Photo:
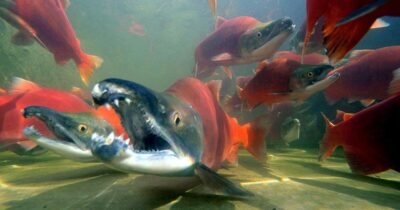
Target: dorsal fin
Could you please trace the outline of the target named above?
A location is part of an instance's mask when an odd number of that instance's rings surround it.
[[[226,19],[220,16],[217,16],[217,18],[215,24],[215,30],[219,28],[225,21],[226,23]]]
[[[41,88],[39,85],[31,81],[23,79],[18,77],[14,77],[12,83],[10,90],[10,93],[13,94],[19,94],[30,91],[40,90]]]
[[[221,80],[211,80],[206,84],[209,89],[214,97],[216,98],[219,103],[220,99],[220,95],[221,85]]]

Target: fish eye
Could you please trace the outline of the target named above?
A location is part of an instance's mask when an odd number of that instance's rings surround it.
[[[78,126],[78,131],[82,133],[86,133],[88,129],[87,125],[81,124]]]
[[[261,32],[258,32],[257,35],[258,38],[261,38],[262,34]]]
[[[176,127],[180,126],[181,124],[181,120],[182,122],[181,117],[181,116],[179,112],[175,112],[173,115],[173,122]]]
[[[314,77],[314,73],[312,72],[307,72],[307,77],[309,78],[313,78]]]

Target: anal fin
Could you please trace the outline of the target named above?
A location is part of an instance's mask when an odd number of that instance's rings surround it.
[[[230,196],[239,197],[247,197],[252,196],[254,195],[250,192],[244,189],[240,186],[232,182],[218,174],[214,171],[203,164],[200,163],[196,165],[195,170],[196,174],[200,179],[205,186],[216,192],[222,193],[222,194]]]

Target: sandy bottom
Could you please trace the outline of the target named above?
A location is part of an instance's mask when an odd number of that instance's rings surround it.
[[[239,166],[219,170],[219,173],[230,179],[240,183],[256,195],[252,198],[244,200],[209,194],[201,185],[187,192],[191,187],[196,186],[196,180],[189,178],[161,177],[138,174],[125,174],[114,171],[100,164],[92,163],[88,164],[78,163],[61,158],[50,152],[44,155],[36,157],[22,157],[9,153],[0,153],[0,208],[19,209],[158,209],[290,209],[400,209],[400,174],[395,172],[391,171],[368,177],[356,175],[351,173],[344,158],[339,155],[330,158],[321,164],[316,160],[317,150],[286,149],[286,150],[269,150],[267,163],[260,163],[244,151],[240,151]]]

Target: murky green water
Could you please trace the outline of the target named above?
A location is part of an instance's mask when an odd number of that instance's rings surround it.
[[[270,150],[266,165],[258,162],[244,151],[239,154],[239,167],[219,170],[221,174],[237,182],[255,194],[254,198],[242,200],[208,194],[206,189],[198,187],[186,193],[184,192],[197,184],[192,178],[175,178],[161,177],[137,174],[125,174],[114,171],[100,164],[86,164],[73,162],[59,157],[51,153],[38,157],[27,158],[8,153],[1,154],[1,173],[0,192],[1,208],[20,209],[150,209],[154,208],[165,209],[295,209],[400,209],[400,204],[398,200],[400,193],[400,176],[395,172],[390,171],[374,176],[367,177],[355,175],[351,173],[343,157],[335,156],[321,164],[316,160],[317,150],[307,150],[292,149],[288,150]]]
[[[240,151],[238,167],[231,167],[217,172],[238,183],[256,195],[252,198],[243,200],[211,194],[193,178],[184,178],[162,177],[138,174],[125,174],[111,169],[99,163],[78,163],[63,158],[51,152],[38,156],[19,156],[10,152],[0,152],[0,209],[201,209],[380,209],[400,209],[400,176],[398,172],[390,171],[371,176],[359,176],[351,172],[341,151],[321,164],[317,161],[318,151],[316,146],[324,126],[319,121],[318,132],[307,131],[301,142],[295,142],[291,145],[307,146],[305,149],[268,149],[268,159],[263,164],[244,151]],[[72,62],[62,67],[55,64],[52,54],[37,44],[30,46],[15,46],[9,40],[16,30],[0,19],[0,88],[9,86],[13,77],[21,77],[49,87],[67,90],[74,86],[90,89],[97,82],[105,78],[114,77],[132,80],[158,91],[165,89],[178,79],[191,75],[194,64],[193,52],[198,43],[214,29],[214,21],[206,0],[72,0],[67,13],[84,50],[88,53],[102,57],[105,61],[100,69],[95,70],[89,87],[85,87],[80,78],[75,66]],[[291,17],[298,26],[302,23],[305,13],[305,0],[219,0],[218,14],[228,18],[243,15],[250,15],[264,21],[276,19],[285,16]],[[371,31],[357,48],[376,48],[400,43],[398,37],[400,25],[393,23],[391,34],[386,40],[381,39],[387,32]],[[239,76],[251,72],[256,64],[233,67]],[[144,28],[145,36],[132,33],[129,29],[133,23],[138,23]],[[287,42],[281,49],[289,49]],[[314,111],[319,115],[320,110]]]

